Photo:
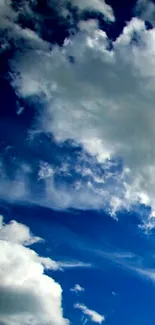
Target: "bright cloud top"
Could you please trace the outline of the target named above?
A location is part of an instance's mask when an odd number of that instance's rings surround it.
[[[3,218],[4,217],[0,216],[0,240],[5,240],[10,242],[19,244],[24,245],[30,245],[37,242],[41,241],[43,240],[39,237],[36,237],[31,234],[29,228],[24,225],[19,223],[14,220],[13,220],[8,224],[3,224]]]
[[[83,313],[84,315],[88,316],[91,321],[96,323],[101,324],[104,320],[105,322],[105,317],[102,315],[101,315],[95,311],[92,310],[86,307],[85,305],[77,303],[76,305],[75,303],[74,307],[77,309],[80,309]]]
[[[60,285],[51,278],[44,274],[45,269],[48,268],[55,270],[56,266],[55,262],[47,258],[43,258],[36,254],[34,250],[23,246],[23,244],[32,244],[35,237],[31,236],[28,227],[14,222],[6,225],[1,224],[0,235],[0,323],[7,325],[24,325],[32,324],[36,325],[40,324],[63,325],[68,324],[68,320],[64,319],[62,313],[62,289]]]

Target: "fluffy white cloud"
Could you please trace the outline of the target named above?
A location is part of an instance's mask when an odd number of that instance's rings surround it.
[[[39,179],[45,179],[53,176],[54,175],[54,171],[52,167],[53,166],[51,166],[47,163],[43,162],[45,163],[41,163],[40,165],[40,169],[38,175]]]
[[[44,270],[49,268],[54,270],[57,269],[57,263],[48,258],[43,258],[36,254],[34,250],[23,246],[25,244],[31,244],[37,241],[37,237],[31,236],[28,228],[24,225],[13,222],[7,225],[1,224],[0,235],[0,323],[7,325],[25,325],[32,324],[36,325],[40,324],[63,325],[68,324],[68,320],[63,318],[62,301],[62,289],[60,285],[51,278],[44,274]]]
[[[121,177],[123,190],[123,196],[121,191],[121,197],[114,194],[111,201],[116,212],[122,205],[127,206],[138,200],[155,208],[154,194],[155,184],[154,180],[155,160],[154,140],[155,134],[154,89],[155,80],[154,76],[155,30],[146,30],[144,22],[135,18],[124,28],[123,34],[113,43],[113,50],[108,50],[109,41],[104,31],[98,29],[97,24],[90,22],[81,25],[81,30],[76,35],[65,41],[63,48],[55,46],[51,52],[43,52],[31,50],[24,55],[16,54],[15,58],[10,63],[12,70],[20,73],[20,78],[14,76],[13,85],[22,97],[44,93],[47,105],[40,120],[42,129],[53,133],[58,141],[63,141],[67,139],[71,139],[79,143],[102,163],[106,158],[121,157],[126,167]],[[69,63],[68,56],[74,57],[74,64]],[[30,82],[31,86],[29,91]]]
[[[101,324],[104,320],[105,322],[105,317],[102,315],[101,315],[95,311],[92,310],[85,306],[85,305],[77,303],[76,305],[75,303],[74,307],[77,309],[80,309],[83,313],[85,315],[89,317],[91,321],[96,323]]]
[[[78,284],[74,284],[76,285],[74,287],[69,290],[76,293],[78,292],[82,292],[86,290]]]
[[[24,42],[24,48],[28,48],[33,47],[40,49],[47,49],[47,42],[41,42],[40,38],[42,26],[40,25],[44,24],[44,15],[38,14],[36,10],[35,13],[32,8],[35,7],[35,3],[30,3],[24,0],[21,7],[20,5],[17,11],[13,10],[13,1],[0,0],[0,29],[5,31],[5,36],[1,36],[1,52],[7,49],[13,40],[15,47],[19,48]],[[53,0],[52,1],[48,1],[47,10],[53,8],[55,12],[57,12],[58,16],[66,19],[67,24],[67,16],[70,15],[68,8],[69,3],[74,6],[78,9],[80,13],[86,10],[95,11],[99,12],[103,14],[105,19],[109,22],[114,22],[115,20],[114,14],[111,6],[107,5],[104,0],[78,0],[61,0],[57,1]],[[36,34],[31,30],[27,28],[21,28],[18,24],[18,18],[21,16],[30,21],[31,20],[35,21],[35,26]],[[30,89],[35,86],[32,81],[29,88]]]
[[[103,183],[103,189],[90,181],[84,186],[78,181],[74,189],[63,186],[59,188],[49,179],[54,170],[42,168],[40,172],[41,178],[46,178],[46,190],[47,196],[44,200],[45,205],[54,205],[65,208],[69,207],[82,208],[100,208],[105,206],[105,202],[109,201],[113,215],[120,208],[128,207],[137,201],[152,206],[151,219],[154,215],[155,203],[154,197],[155,183],[155,152],[154,148],[155,126],[154,98],[155,68],[155,29],[147,30],[143,21],[134,17],[125,28],[116,41],[111,44],[104,31],[100,30],[96,22],[90,21],[80,24],[78,33],[65,41],[63,47],[53,46],[52,51],[50,44],[42,40],[33,32],[20,28],[14,22],[8,36],[15,38],[17,43],[22,36],[29,46],[22,53],[17,51],[10,63],[12,71],[12,84],[19,95],[25,98],[35,95],[40,96],[44,95],[45,107],[42,114],[38,113],[38,129],[53,133],[57,141],[64,141],[70,139],[82,145],[91,155],[96,157],[99,163],[105,163],[106,159],[122,159],[124,166],[123,174],[116,176],[108,182],[99,177],[97,183]],[[25,183],[22,190],[26,200]],[[73,57],[72,64],[68,58]]]
[[[3,218],[4,217],[0,216],[0,240],[5,240],[10,242],[17,243],[24,245],[30,245],[39,241],[41,241],[43,240],[39,237],[33,236],[30,232],[29,228],[24,225],[19,223],[14,220],[13,220],[8,224],[3,224]]]

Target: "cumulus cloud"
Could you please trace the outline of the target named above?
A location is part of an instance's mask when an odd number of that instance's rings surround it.
[[[122,204],[127,205],[136,201],[150,205],[154,208],[155,204],[153,195],[155,186],[154,179],[154,162],[155,158],[154,143],[154,125],[155,121],[154,110],[154,48],[155,30],[146,30],[144,22],[134,17],[124,29],[122,34],[113,44],[112,50],[108,49],[109,41],[105,32],[99,29],[96,23],[89,22],[81,25],[81,29],[76,35],[65,41],[63,48],[55,46],[51,52],[30,51],[21,56],[19,52],[10,63],[12,70],[19,73],[19,79],[16,75],[13,79],[13,84],[17,92],[25,98],[33,94],[41,95],[43,92],[46,99],[46,107],[40,119],[41,123],[40,128],[53,133],[58,142],[71,139],[77,143],[81,143],[89,153],[97,157],[98,161],[102,164],[107,159],[121,157],[125,167],[122,177],[122,185],[124,189],[123,197],[113,196],[112,201],[116,211],[120,208]],[[74,64],[67,60],[70,56],[74,57]],[[29,90],[30,83],[34,85]]]
[[[13,220],[8,224],[4,224],[3,222],[3,218],[4,217],[0,216],[0,240],[5,240],[13,243],[17,243],[23,245],[30,245],[39,241],[41,241],[43,240],[39,237],[33,236],[30,232],[29,228],[26,226]]]
[[[45,39],[52,39],[53,33],[48,27],[48,21],[53,19],[54,14],[57,20],[61,19],[60,20],[60,24],[58,21],[58,26],[62,25],[62,20],[65,29],[72,29],[72,25],[74,25],[72,14],[69,7],[77,9],[77,14],[80,20],[81,14],[84,11],[92,11],[99,12],[103,15],[104,19],[110,22],[114,22],[115,20],[114,14],[111,6],[107,5],[104,0],[92,0],[90,1],[86,0],[82,1],[72,0],[61,0],[57,1],[53,0],[46,2],[44,9],[44,13],[38,11],[38,1],[22,1],[22,4],[18,3],[11,0],[10,1],[0,0],[0,30],[5,31],[5,36],[1,33],[0,37],[1,41],[1,52],[2,52],[8,49],[13,45],[14,48],[22,48],[24,43],[24,49],[28,48],[33,47],[44,50],[47,46],[46,42],[41,44],[40,39],[44,34]],[[25,24],[25,28],[21,28],[21,20]],[[31,26],[33,30],[32,30],[26,26]],[[34,87],[36,85],[33,84],[29,85]]]
[[[84,315],[88,316],[91,321],[96,323],[101,324],[104,320],[105,322],[105,317],[102,315],[101,315],[95,311],[90,309],[84,305],[82,304],[77,303],[76,305],[75,303],[74,307],[77,309],[80,309],[83,313]]]
[[[83,177],[90,175],[91,179],[84,184],[78,179],[72,188],[65,185],[55,186],[53,168],[47,165],[41,166],[38,177],[45,180],[46,198],[40,200],[41,204],[55,206],[66,208],[71,207],[85,209],[102,208],[110,201],[112,215],[122,208],[128,208],[136,202],[152,206],[151,219],[154,215],[155,204],[154,195],[155,183],[154,179],[155,161],[154,139],[155,135],[154,88],[155,29],[147,30],[144,21],[134,17],[127,25],[115,42],[111,42],[104,31],[100,29],[96,21],[88,21],[79,24],[79,31],[65,40],[62,48],[56,45],[52,47],[33,32],[27,29],[23,29],[16,24],[10,30],[9,37],[15,39],[18,45],[21,36],[27,45],[25,52],[16,50],[14,57],[10,62],[12,84],[17,94],[25,99],[36,96],[44,101],[44,109],[38,113],[38,124],[36,123],[37,132],[42,131],[52,133],[59,144],[69,139],[79,144],[104,167],[111,161],[122,160],[123,172],[108,176],[104,179],[95,175],[89,167],[82,170]],[[23,196],[25,196],[25,183],[23,189]]]
[[[44,271],[49,268],[55,270],[56,268],[56,263],[50,259],[41,257],[33,250],[24,246],[37,241],[37,237],[31,236],[29,229],[24,225],[13,222],[6,225],[1,224],[0,235],[0,323],[7,325],[15,325],[41,324],[64,325],[68,324],[68,320],[63,318],[62,301],[62,288],[56,281],[45,274]]]
[[[78,284],[75,284],[75,286],[69,290],[76,293],[85,291],[85,289]]]

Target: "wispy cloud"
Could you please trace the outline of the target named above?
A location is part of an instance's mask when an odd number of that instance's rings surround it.
[[[67,269],[72,268],[88,268],[92,267],[92,264],[91,263],[87,263],[80,261],[59,261],[57,262],[60,268],[67,268],[65,269],[69,268]]]
[[[74,305],[74,308],[79,309],[84,313],[82,314],[84,314],[89,317],[89,319],[93,322],[100,324],[104,321],[105,321],[105,317],[102,315],[93,310],[90,309],[83,304],[80,304],[78,303]]]
[[[148,266],[146,266],[145,260],[145,256],[139,256],[130,252],[125,252],[118,250],[117,252],[116,250],[112,251],[106,251],[98,249],[92,249],[92,254],[94,254],[99,257],[100,257],[100,264],[101,262],[101,258],[108,261],[116,266],[120,268],[122,268],[129,273],[133,274],[134,276],[138,276],[143,278],[147,280],[151,280],[155,283],[155,269],[152,268]],[[150,256],[150,260],[154,259]],[[149,263],[149,262],[150,261],[146,262]]]
[[[75,284],[75,286],[69,290],[72,292],[75,292],[76,293],[85,291],[85,289],[78,284]]]

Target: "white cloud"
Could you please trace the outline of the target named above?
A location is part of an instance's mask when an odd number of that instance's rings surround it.
[[[74,284],[76,285],[74,287],[69,290],[76,293],[78,292],[82,292],[86,290],[78,284]]]
[[[145,233],[146,234],[148,234],[148,236],[151,232],[153,228],[154,230],[155,226],[155,222],[154,213],[153,211],[153,216],[150,215],[149,218],[146,219],[142,221],[142,222],[139,226],[139,228],[143,230]]]
[[[22,6],[19,6],[17,11],[13,10],[13,6],[10,4],[14,2],[11,1],[0,0],[0,29],[5,30],[5,35],[3,36],[1,35],[1,51],[5,51],[6,49],[10,47],[10,41],[13,41],[16,48],[22,47],[24,42],[24,49],[29,48],[34,45],[40,50],[44,50],[47,46],[47,42],[39,42],[41,41],[40,37],[42,28],[44,24],[44,18],[48,16],[39,14],[38,15],[37,11],[33,11],[33,7],[32,4],[25,1],[22,2]],[[105,20],[108,20],[108,22],[114,22],[115,20],[114,14],[111,6],[107,5],[104,0],[78,0],[62,0],[56,1],[54,0],[47,3],[47,10],[49,6],[49,13],[52,7],[58,15],[60,19],[65,18],[67,24],[67,16],[71,14],[68,8],[69,3],[77,7],[80,14],[84,10],[91,10],[99,12],[103,14]],[[35,22],[35,27],[36,33],[28,28],[21,28],[18,24],[18,18],[22,17],[29,21],[32,20]],[[38,86],[32,81],[29,85],[29,92],[32,86],[33,89]],[[35,8],[35,3],[33,3],[33,4]],[[48,35],[48,29],[47,32]],[[20,112],[20,110],[17,111]]]
[[[138,273],[138,275],[143,277],[154,282],[155,282],[155,269],[140,268],[136,267],[138,268],[135,267],[133,270]]]
[[[45,179],[53,176],[54,174],[54,170],[48,163],[44,162],[43,161],[40,165],[40,169],[38,175],[39,179]]]
[[[5,240],[14,243],[18,243],[24,245],[30,245],[39,241],[41,241],[43,240],[39,237],[33,236],[30,232],[29,228],[26,226],[13,220],[8,224],[4,224],[3,222],[3,218],[4,217],[0,216],[0,240]]]
[[[98,161],[102,162],[109,157],[122,157],[126,166],[122,179],[123,197],[118,197],[115,193],[112,197],[111,203],[114,208],[114,212],[120,208],[138,200],[142,202],[147,197],[147,204],[154,205],[154,189],[155,185],[153,180],[155,155],[153,143],[154,135],[154,94],[153,90],[154,74],[154,48],[155,30],[146,30],[143,22],[137,19],[133,19],[124,30],[122,35],[113,44],[113,50],[107,51],[108,38],[105,33],[97,28],[97,25],[84,23],[87,28],[83,26],[81,31],[66,42],[62,50],[55,45],[52,52],[44,52],[30,51],[21,56],[17,55],[11,63],[12,70],[20,72],[20,78],[14,77],[13,85],[20,94],[25,97],[34,94],[44,93],[48,102],[47,110],[44,110],[42,117],[42,127],[47,131],[52,131],[59,142],[69,139],[79,142],[93,155],[97,156]],[[67,58],[71,54],[75,59],[75,64],[70,64]],[[30,82],[37,86],[29,91]],[[70,195],[64,201],[71,205]]]
[[[6,174],[4,165],[2,162],[2,177],[0,185],[0,197],[6,200],[6,199],[12,202],[20,202],[24,203],[28,202],[32,204],[37,204],[45,207],[57,209],[67,209],[71,207],[84,210],[89,209],[110,209],[111,213],[114,211],[114,203],[116,206],[116,199],[110,197],[110,192],[112,189],[112,196],[114,196],[114,187],[117,195],[118,192],[119,176],[113,182],[113,187],[110,191],[111,184],[111,176],[107,164],[106,165],[106,175],[93,160],[82,153],[73,163],[72,158],[65,167],[62,161],[62,166],[58,167],[53,166],[47,163],[42,163],[38,164],[38,178],[36,175],[36,187],[40,185],[40,181],[42,185],[43,185],[40,192],[36,192],[31,186],[31,174],[33,170],[33,165],[29,166],[25,164],[24,166],[19,161],[19,168],[16,160],[17,168],[14,175],[14,181],[11,180],[11,187],[10,185],[10,181]],[[65,179],[67,176],[72,177],[72,181],[69,185]],[[89,164],[89,168],[84,167]],[[111,201],[111,207],[108,205]],[[74,178],[74,174],[78,175]],[[119,193],[121,193],[120,188],[119,189]],[[109,191],[106,191],[108,187]]]
[[[53,270],[53,271],[58,270],[70,269],[79,268],[88,268],[92,267],[92,265],[91,263],[87,263],[79,261],[73,261],[75,262],[69,261],[55,261],[50,258],[39,257],[39,261],[43,264],[46,269]]]
[[[81,24],[79,32],[65,41],[63,47],[53,46],[52,52],[50,45],[39,38],[34,32],[20,27],[13,23],[13,27],[8,35],[18,42],[21,36],[29,45],[24,53],[16,52],[10,64],[12,71],[12,84],[19,95],[25,97],[33,95],[44,96],[46,104],[42,114],[38,113],[38,129],[53,133],[57,141],[64,141],[70,139],[82,145],[84,149],[97,158],[100,163],[105,163],[106,158],[121,158],[125,167],[122,174],[114,177],[115,184],[104,182],[102,178],[96,178],[96,183],[103,183],[103,188],[99,188],[90,181],[84,186],[78,180],[76,190],[69,189],[64,186],[57,188],[49,179],[51,175],[46,169],[46,188],[47,198],[39,200],[48,206],[53,205],[64,208],[72,207],[84,209],[89,208],[103,208],[109,200],[111,207],[111,213],[115,214],[121,208],[128,208],[137,201],[151,206],[153,212],[155,208],[154,192],[155,188],[154,174],[155,170],[155,152],[154,148],[155,126],[154,98],[155,68],[155,29],[146,30],[144,22],[139,19],[133,18],[125,28],[120,36],[112,45],[112,51],[108,50],[109,41],[105,32],[99,29],[97,24],[91,21]],[[70,64],[68,57],[74,57],[74,63]],[[25,183],[22,190],[25,198]],[[16,192],[20,195],[21,187]]]
[[[85,305],[77,303],[76,305],[75,303],[74,307],[77,309],[80,309],[83,313],[84,314],[87,316],[89,316],[90,320],[93,322],[100,324],[104,321],[105,321],[105,317],[102,315],[101,315],[95,311],[92,310],[85,306]]]
[[[7,325],[27,325],[31,323],[33,325],[45,324],[58,325],[67,325],[69,321],[63,318],[62,301],[62,288],[55,280],[44,274],[44,271],[49,268],[55,270],[56,268],[56,263],[50,259],[41,257],[32,249],[22,246],[25,244],[32,244],[37,237],[31,236],[28,228],[24,225],[13,222],[7,225],[1,225],[0,234],[0,323]]]

